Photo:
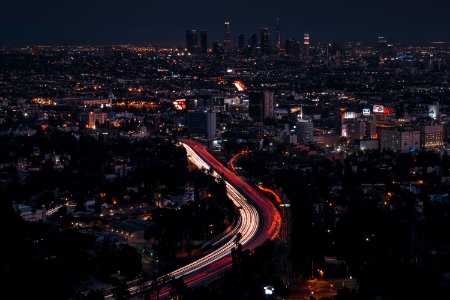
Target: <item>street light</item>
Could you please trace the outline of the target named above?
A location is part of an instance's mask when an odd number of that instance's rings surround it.
[[[324,273],[323,270],[319,270],[318,269],[321,280],[323,280]]]

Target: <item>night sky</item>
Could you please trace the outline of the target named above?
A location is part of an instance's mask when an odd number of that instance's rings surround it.
[[[407,43],[439,40],[450,41],[450,1],[446,0],[307,0],[277,0],[241,1],[165,0],[86,0],[74,1],[52,0],[3,0],[0,6],[0,44],[7,45],[48,44],[92,44],[97,45],[127,43],[141,43],[159,45],[184,45],[185,29],[195,28],[207,30],[210,42],[222,38],[224,21],[229,20],[232,26],[232,35],[235,42],[239,33],[244,33],[247,39],[252,32],[259,32],[260,27],[269,27],[273,35],[276,24],[276,16],[280,18],[282,41],[288,38],[300,38],[304,32],[309,32],[313,42],[344,41],[353,41],[374,42],[379,34],[387,37],[389,41]]]

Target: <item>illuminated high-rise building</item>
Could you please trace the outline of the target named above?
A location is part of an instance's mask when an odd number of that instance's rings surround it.
[[[304,44],[305,46],[309,46],[310,44],[310,35],[309,33],[305,33],[304,36]]]
[[[423,149],[428,150],[439,149],[444,145],[443,141],[444,133],[444,128],[442,124],[426,124],[420,126],[421,141],[421,145]]]
[[[277,27],[276,29],[275,46],[278,51],[281,47],[281,37],[279,24],[279,20],[277,17]]]
[[[310,35],[309,33],[305,33],[304,36],[303,43],[304,49],[304,53],[305,55],[309,55],[310,41]]]
[[[95,129],[97,125],[105,124],[109,119],[109,117],[107,113],[103,112],[95,112],[91,111],[91,112],[83,114],[81,116],[82,121],[86,124],[86,127]]]
[[[201,135],[205,137],[210,140],[214,138],[216,131],[217,127],[217,123],[216,112],[210,111],[188,111],[186,116],[187,128],[192,134]]]
[[[261,51],[263,54],[267,54],[270,53],[271,48],[270,45],[270,34],[268,28],[261,28],[261,39],[260,43],[261,47]]]
[[[188,50],[189,51],[194,51],[198,46],[198,35],[197,30],[191,29],[193,30],[187,30],[186,33],[186,47]]]
[[[255,34],[252,34],[249,40],[249,44],[250,50],[252,54],[256,54],[258,51],[258,41],[257,34],[253,33]]]
[[[391,150],[400,152],[405,153],[416,150],[420,148],[420,131],[417,130],[397,128],[392,128],[388,129],[381,129],[380,134],[380,150]]]
[[[201,52],[203,53],[207,53],[208,51],[208,41],[207,32],[205,31],[200,31],[200,42]]]
[[[295,132],[297,136],[297,141],[300,143],[307,144],[313,141],[314,126],[311,120],[300,120],[295,126]]]
[[[239,34],[238,39],[238,47],[241,52],[245,47],[245,38],[244,34],[240,33],[242,34]]]
[[[253,92],[249,94],[249,115],[254,121],[259,122],[263,122],[267,118],[273,118],[273,92]]]
[[[232,44],[231,31],[231,27],[230,22],[226,21],[224,24],[224,34],[223,45],[226,52],[230,52],[232,49]]]
[[[301,52],[301,44],[300,42],[293,39],[288,39],[285,44],[286,54],[286,55],[296,57],[300,56]]]

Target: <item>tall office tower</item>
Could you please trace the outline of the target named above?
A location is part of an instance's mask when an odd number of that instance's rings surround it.
[[[261,50],[263,54],[267,54],[270,53],[271,48],[270,45],[270,34],[268,28],[261,28]]]
[[[245,47],[245,38],[244,34],[240,33],[242,34],[239,34],[238,39],[238,46],[240,51],[242,51]]]
[[[305,55],[309,55],[310,41],[310,35],[309,33],[305,33],[304,36],[303,43],[304,49],[304,53]]]
[[[365,130],[364,139],[375,139],[377,138],[376,125],[376,121],[374,116],[372,115],[362,118],[362,122],[363,121],[365,126]]]
[[[289,56],[298,57],[301,53],[301,44],[300,42],[293,39],[289,39],[287,40],[286,41],[285,47],[286,49],[286,54]]]
[[[275,46],[277,50],[280,50],[281,46],[281,37],[279,23],[279,19],[277,16],[277,24],[275,42]]]
[[[200,31],[200,42],[201,52],[205,54],[208,52],[208,41],[207,32],[205,31]]]
[[[273,92],[253,92],[249,94],[249,115],[254,121],[259,122],[263,122],[267,118],[273,118]]]
[[[296,41],[293,39],[287,39],[285,43],[286,54],[290,56],[293,56],[294,50],[294,46]]]
[[[192,134],[196,134],[204,136],[210,140],[214,138],[217,128],[217,124],[216,113],[212,111],[188,111],[186,119],[188,129]]]
[[[313,140],[314,127],[312,122],[310,121],[312,120],[300,120],[296,125],[295,132],[297,136],[297,142],[306,144],[312,142]]]
[[[229,23],[228,21],[224,23],[224,37],[223,42],[224,48],[226,52],[230,52],[232,49],[232,45],[231,30],[230,21]]]
[[[206,135],[209,140],[211,140],[215,137],[217,128],[217,119],[216,112],[214,112],[210,110],[210,111],[207,112],[207,130]]]
[[[442,147],[443,146],[444,130],[443,126],[442,124],[432,125],[427,125],[425,124],[420,126],[421,141],[421,145],[423,149],[428,150],[438,149]]]
[[[389,129],[382,129],[380,132],[380,150],[391,150],[400,152],[405,153],[411,151],[416,150],[420,148],[420,131],[416,130],[410,130],[398,128],[393,128]]]
[[[341,135],[346,137],[351,141],[359,140],[364,139],[365,135],[365,123],[355,118],[350,118],[348,119],[342,119],[342,131]]]
[[[258,43],[257,34],[252,34],[249,42],[250,48],[253,54],[255,54],[257,51]]]
[[[187,47],[188,51],[192,51],[196,49],[198,46],[198,35],[197,30],[187,30],[186,33],[186,49]]]
[[[359,140],[368,140],[373,139],[377,137],[376,130],[376,124],[374,116],[367,116],[367,117],[351,119],[344,120],[346,125],[347,132],[347,136],[350,141]]]
[[[249,96],[249,110],[248,108],[249,116],[250,118],[257,122],[262,122],[263,118],[263,111],[262,98],[261,93],[255,93],[250,93]]]

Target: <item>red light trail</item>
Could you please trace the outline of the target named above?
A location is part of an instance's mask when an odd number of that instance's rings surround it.
[[[273,240],[279,236],[282,223],[281,217],[279,212],[270,199],[264,196],[235,173],[223,165],[215,158],[199,143],[191,140],[182,140],[181,145],[186,149],[189,160],[199,168],[212,169],[214,175],[222,177],[225,181],[228,195],[238,209],[239,215],[239,220],[234,228],[221,239],[222,245],[208,254],[191,263],[159,278],[170,277],[178,278],[182,277],[185,283],[189,286],[193,286],[213,280],[222,272],[231,267],[231,251],[235,246],[235,236],[239,233],[241,234],[240,243],[244,249],[252,250],[261,245],[268,239]],[[135,299],[140,299],[138,295],[151,288],[153,284],[153,280],[139,284],[137,280],[128,282],[129,290]],[[168,295],[170,291],[168,287],[162,287],[160,291],[160,296],[163,297]],[[108,294],[104,299],[112,299],[114,295]]]

